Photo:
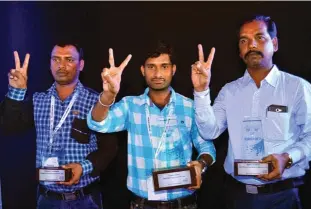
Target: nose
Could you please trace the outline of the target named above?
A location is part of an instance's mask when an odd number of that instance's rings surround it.
[[[250,40],[249,43],[249,47],[250,49],[257,48],[257,44],[256,40],[252,39],[254,40]]]
[[[154,76],[157,78],[163,77],[162,76],[160,69],[157,68],[155,71]]]

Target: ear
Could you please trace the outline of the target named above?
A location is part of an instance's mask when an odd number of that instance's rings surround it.
[[[145,77],[145,69],[143,65],[141,65],[140,69],[143,76]]]
[[[79,61],[79,71],[82,71],[84,68],[84,60],[83,59]]]
[[[174,63],[173,68],[173,77],[176,71],[176,65]]]
[[[277,37],[274,37],[272,40],[274,52],[278,51],[278,41]]]

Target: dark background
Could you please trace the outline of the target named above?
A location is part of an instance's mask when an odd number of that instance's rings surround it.
[[[14,67],[13,50],[17,50],[20,54],[22,61],[26,52],[31,53],[29,72],[28,88],[29,93],[46,90],[54,82],[49,71],[49,61],[51,49],[58,40],[66,38],[77,41],[83,46],[85,54],[85,67],[81,77],[82,84],[101,92],[101,82],[100,73],[103,67],[108,65],[108,48],[113,47],[115,55],[117,65],[130,53],[134,56],[123,73],[121,91],[118,98],[128,95],[137,95],[142,93],[144,89],[144,82],[139,69],[144,49],[148,44],[163,39],[174,45],[177,57],[177,71],[173,82],[173,86],[177,92],[192,98],[192,87],[190,75],[190,65],[197,60],[197,44],[202,43],[205,50],[206,58],[211,47],[216,47],[216,52],[212,70],[213,74],[211,86],[212,97],[214,98],[224,84],[241,76],[245,69],[238,55],[237,42],[237,27],[243,17],[252,14],[262,14],[271,16],[276,22],[278,27],[279,49],[274,58],[275,63],[283,70],[302,77],[310,81],[311,61],[310,57],[311,37],[311,2],[0,2],[0,99],[3,99],[7,91],[7,72]],[[1,135],[0,155],[3,203],[4,209],[35,208],[36,196],[35,163],[35,132],[31,130],[25,134],[18,134],[9,137]],[[119,136],[120,140],[120,147],[119,154],[107,170],[102,173],[102,184],[105,206],[109,209],[128,209],[127,200],[128,194],[126,188],[126,132],[121,132]],[[222,164],[226,153],[227,143],[227,137],[226,133],[215,141],[217,152],[217,162],[208,171],[204,179],[199,200],[201,208],[222,209],[223,205],[222,187],[223,183],[223,169]],[[301,196],[305,208],[311,208],[309,198],[311,183],[307,174],[307,184],[302,188]]]

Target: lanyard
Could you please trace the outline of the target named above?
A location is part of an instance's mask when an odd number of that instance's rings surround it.
[[[54,123],[55,111],[54,113],[55,105],[55,97],[53,96],[51,96],[51,100],[50,117],[50,144],[54,143],[53,142],[53,138],[56,133],[62,125],[67,117],[78,95],[77,91],[72,98],[63,115],[61,118],[61,119],[58,124],[54,130]]]
[[[167,120],[165,124],[164,129],[161,136],[160,140],[155,153],[155,158],[156,160],[160,152],[163,148],[163,145],[164,139],[166,135],[167,130],[170,118],[173,112],[173,108],[170,108],[167,118]],[[145,107],[146,114],[146,118],[148,133],[151,142],[152,144],[152,135],[150,119],[151,117],[149,110],[149,105],[145,105],[146,109]]]

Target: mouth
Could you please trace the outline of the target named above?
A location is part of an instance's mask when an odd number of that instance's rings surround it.
[[[151,81],[155,84],[160,84],[164,83],[164,80],[160,79],[154,79]]]

